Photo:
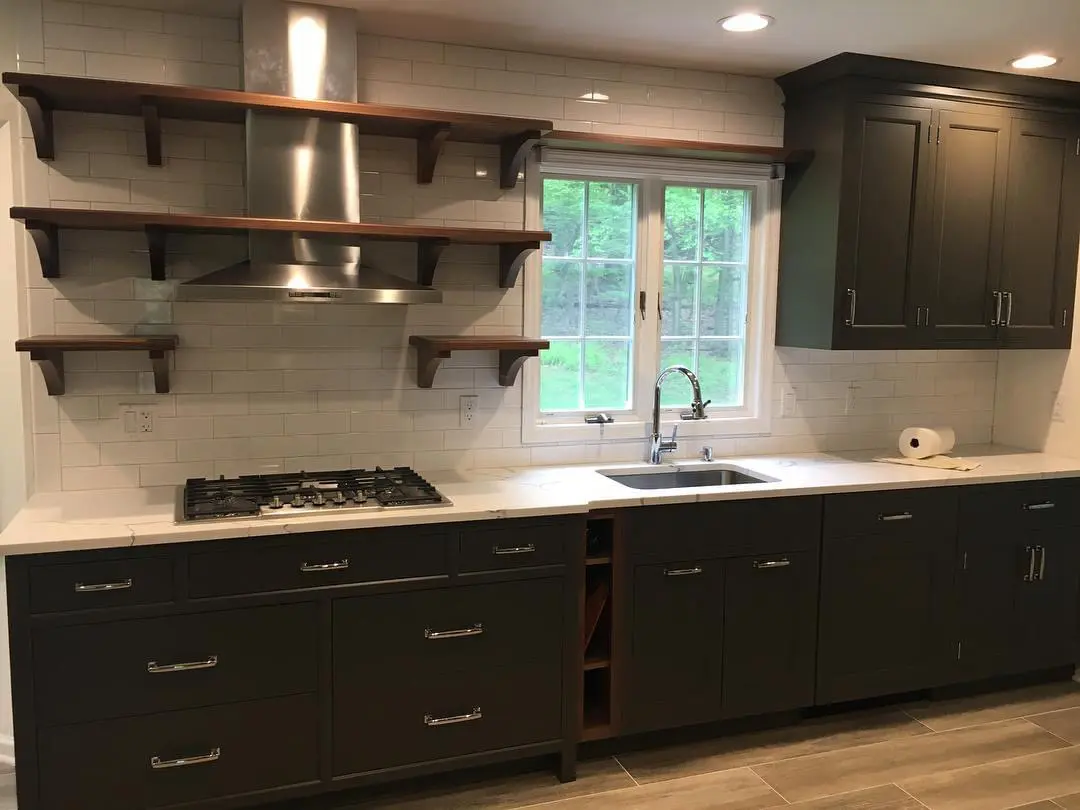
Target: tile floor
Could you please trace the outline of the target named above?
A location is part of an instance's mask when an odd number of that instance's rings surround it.
[[[919,703],[804,722],[799,725],[659,749],[641,751],[580,763],[578,781],[561,786],[549,771],[515,775],[464,786],[427,788],[419,792],[402,789],[381,797],[332,805],[337,810],[513,810],[541,806],[548,810],[758,810],[792,805],[800,810],[1040,810],[1080,810],[1080,685],[1069,682],[956,700]]]

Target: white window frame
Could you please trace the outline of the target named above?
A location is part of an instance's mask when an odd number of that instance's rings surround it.
[[[634,278],[633,395],[631,410],[615,412],[616,422],[605,426],[584,424],[584,412],[545,414],[539,410],[540,362],[527,363],[523,370],[522,439],[525,444],[646,439],[651,432],[652,393],[661,351],[656,309],[662,289],[663,245],[663,188],[665,184],[746,188],[752,191],[751,226],[748,269],[745,396],[742,408],[711,408],[705,421],[680,421],[680,408],[664,408],[660,416],[666,434],[678,423],[680,436],[717,438],[762,435],[770,433],[775,317],[779,248],[779,228],[781,179],[775,178],[772,165],[738,164],[705,160],[648,157],[544,149],[530,159],[525,182],[526,228],[539,229],[542,225],[542,188],[545,175],[578,179],[635,181],[641,184],[637,228],[638,268],[644,268],[645,279]],[[524,334],[540,336],[542,255],[538,251],[527,260],[524,277]],[[648,298],[644,322],[637,309],[637,290],[644,290]]]

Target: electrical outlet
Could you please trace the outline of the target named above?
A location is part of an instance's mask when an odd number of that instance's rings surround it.
[[[781,416],[785,418],[795,417],[797,401],[797,395],[794,389],[788,389],[782,394],[781,411]]]
[[[140,409],[137,413],[138,432],[143,433],[152,433],[154,429],[153,411],[148,409]]]
[[[1066,421],[1065,414],[1065,402],[1063,397],[1058,393],[1055,397],[1052,410],[1051,418],[1053,422],[1063,423]]]
[[[459,399],[459,426],[463,428],[473,426],[478,400],[478,395],[462,395]]]
[[[850,415],[856,408],[856,393],[858,388],[853,382],[848,388],[846,394],[844,411],[845,415]]]

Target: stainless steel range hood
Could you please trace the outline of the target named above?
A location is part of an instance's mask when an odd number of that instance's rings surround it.
[[[360,189],[356,125],[309,118],[279,116],[248,111],[246,123],[247,153],[247,211],[253,217],[360,222]],[[332,240],[278,232],[252,233],[249,238],[250,260],[180,284],[180,293],[183,298],[303,301],[345,301],[363,303],[437,303],[443,299],[440,291],[362,264],[360,248]],[[353,10],[270,0],[246,0],[243,11],[244,90],[311,100],[357,101],[357,36]]]

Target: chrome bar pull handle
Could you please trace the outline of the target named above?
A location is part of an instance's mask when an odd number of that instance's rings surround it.
[[[156,661],[149,661],[147,664],[147,671],[151,674],[162,674],[209,669],[214,668],[218,665],[218,655],[212,655],[203,660],[170,664],[160,664]]]
[[[848,304],[848,315],[845,321],[845,326],[854,326],[856,317],[857,299],[857,291],[852,288],[847,288]]]
[[[535,544],[530,543],[522,546],[506,547],[502,547],[498,545],[493,546],[492,551],[493,555],[514,555],[534,553],[536,550]]]
[[[133,586],[133,580],[129,578],[113,582],[84,584],[86,583],[76,582],[74,586],[74,592],[79,593],[104,592],[129,589]]]
[[[476,623],[470,627],[454,630],[438,631],[427,628],[424,632],[424,638],[430,640],[439,640],[471,637],[481,635],[484,633],[483,623]]]
[[[993,295],[995,303],[994,314],[991,321],[991,326],[997,326],[1001,324],[1003,297],[1001,291],[994,291]]]
[[[1024,578],[1024,582],[1032,582],[1035,578],[1035,569],[1036,565],[1035,554],[1035,546],[1027,546],[1025,550],[1029,553],[1028,564],[1028,571]]]
[[[1043,580],[1044,578],[1046,566],[1046,548],[1038,545],[1036,548],[1039,554],[1039,568],[1037,578],[1039,580]]]
[[[755,569],[770,569],[786,567],[791,565],[790,559],[786,558],[781,558],[779,559],[762,561],[756,560],[752,563]]]
[[[677,569],[665,569],[664,575],[670,577],[686,576],[699,575],[703,573],[703,568],[699,567],[691,567],[693,568]]]
[[[913,514],[909,512],[901,512],[903,513],[887,514],[879,514],[878,519],[883,522],[905,521],[913,519]]]
[[[464,723],[476,721],[482,719],[483,715],[480,707],[476,707],[470,712],[465,714],[442,717],[435,717],[427,713],[423,719],[424,724],[429,727],[437,727]]]
[[[157,756],[151,757],[150,762],[151,768],[155,770],[160,770],[206,764],[215,762],[221,758],[221,747],[215,747],[205,754],[179,758],[164,760]]]
[[[1011,321],[1013,310],[1013,306],[1014,294],[1011,292],[1005,292],[1003,296],[1007,299],[1006,304],[1006,311],[1004,324],[1006,327],[1011,326]]]
[[[1043,502],[1028,504],[1024,504],[1023,509],[1026,511],[1039,511],[1052,509],[1056,507],[1056,503],[1052,501]]]
[[[305,562],[300,567],[300,571],[306,573],[314,573],[343,570],[348,569],[350,565],[348,558],[328,563],[313,563]]]

